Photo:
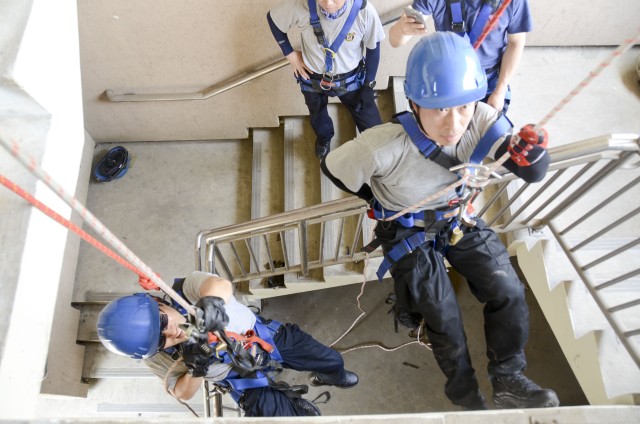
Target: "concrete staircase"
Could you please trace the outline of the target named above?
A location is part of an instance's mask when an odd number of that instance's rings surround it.
[[[284,117],[281,127],[275,129],[265,128],[253,129],[252,206],[252,219],[301,208],[350,196],[334,186],[320,171],[314,151],[315,136],[306,118],[300,117]],[[328,266],[310,271],[307,276],[296,273],[285,274],[280,281],[266,280],[254,280],[239,286],[248,301],[354,283],[363,282],[364,262]],[[332,250],[341,231],[337,223],[332,222],[324,226],[321,232],[310,232],[311,239],[309,256],[331,258],[337,253]],[[356,136],[356,130],[350,116],[343,107],[333,99],[329,106],[329,113],[333,121],[336,133],[332,143],[332,149]],[[393,91],[388,90],[379,92],[378,104],[384,121],[388,120],[395,111]],[[286,239],[289,261],[296,263],[300,260],[296,247],[299,242],[296,234]],[[268,261],[282,260],[282,258],[269,258],[260,246],[254,245],[262,267]],[[373,279],[380,259],[373,259],[367,263],[367,280]],[[373,229],[371,223],[365,220],[361,232],[367,244]],[[352,248],[341,238],[339,250],[344,253]],[[356,227],[343,230],[353,232]],[[251,271],[256,265],[251,261]],[[325,249],[320,252],[320,245]]]
[[[602,313],[582,281],[575,272],[571,272],[572,267],[564,254],[553,239],[544,239],[533,243],[517,242],[511,248],[516,252],[518,263],[538,301],[553,331],[587,398],[591,404],[637,404],[640,387],[640,371]],[[634,299],[640,299],[640,280],[633,278],[606,295],[608,303],[612,306]],[[629,329],[640,328],[640,317],[636,309],[624,317]],[[589,253],[604,254],[606,250],[594,251]],[[637,256],[638,250],[631,253]]]
[[[586,396],[592,404],[635,404],[634,394],[640,393],[640,372],[624,349],[579,279],[552,239],[534,242],[518,236],[510,248],[517,260],[529,286],[534,292]],[[336,199],[345,196],[322,176],[314,156],[314,135],[306,119],[299,117],[285,117],[280,128],[272,129],[253,129],[252,134],[252,169],[251,218],[255,219]],[[332,287],[375,279],[378,259],[369,264],[360,263],[327,267],[310,271],[307,275],[286,274],[280,278],[253,280],[239,285],[238,295],[245,303],[258,302],[267,298]],[[82,327],[78,336],[79,342],[88,345],[83,375],[86,379],[130,377],[144,378],[152,376],[143,365],[107,354],[91,332],[95,325],[95,318],[101,306],[77,304],[83,311]],[[336,130],[334,146],[355,136],[354,125],[338,103],[329,105]],[[402,90],[389,90],[381,95],[379,103],[386,121],[393,113],[407,108]],[[327,248],[339,233],[334,223],[324,227],[323,234],[309,232],[317,249],[308,253],[317,257],[321,245],[325,246],[324,256],[334,254]],[[619,304],[629,298],[638,298],[638,281],[632,279],[609,296],[612,305]],[[611,251],[613,246],[599,244],[584,253],[587,262]],[[612,266],[619,270],[633,263],[633,255],[637,255],[637,249]],[[261,263],[282,259],[271,257],[258,246],[253,246]],[[629,316],[629,328],[640,328],[638,314]],[[289,252],[296,252],[297,239],[292,237],[287,239]],[[361,233],[366,240],[372,229],[366,219]],[[628,237],[611,243],[622,245],[634,240]],[[393,87],[401,87],[401,78],[394,78]],[[611,278],[605,273],[596,273],[596,279]],[[348,245],[341,243],[340,250],[349,249]],[[256,265],[255,261],[248,261],[252,270]],[[289,257],[292,262],[300,258]]]
[[[637,159],[637,152],[627,156],[623,152],[618,162],[607,159],[587,165],[576,164],[554,182],[548,176],[544,184],[550,184],[537,200],[520,214],[521,203],[517,200],[509,209],[522,220],[533,210],[538,210],[537,217],[549,225],[534,230],[512,233],[517,236],[510,246],[510,251],[517,261],[590,404],[637,404],[640,391],[640,370],[603,312],[602,308],[620,328],[630,346],[637,351],[640,343],[637,332],[640,327],[640,279],[637,275],[640,233],[640,218],[629,206],[629,199],[636,198],[639,190],[637,168],[627,165]],[[592,292],[596,293],[602,305],[593,297]]]

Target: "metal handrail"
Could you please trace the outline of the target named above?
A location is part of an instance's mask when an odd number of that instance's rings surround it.
[[[616,248],[608,247],[601,249],[608,252],[596,259],[581,253],[586,247],[604,239],[606,234],[640,216],[640,207],[623,210],[612,210],[606,207],[626,195],[629,190],[640,185],[640,176],[636,176],[619,189],[594,202],[590,200],[583,213],[577,213],[572,206],[582,199],[593,200],[587,196],[596,188],[605,184],[621,170],[639,168],[640,139],[634,133],[599,137],[550,150],[552,162],[549,172],[558,171],[538,188],[525,183],[488,222],[492,224],[501,221],[503,224],[492,227],[498,232],[508,232],[531,227],[547,227],[563,251],[605,318],[638,367],[640,367],[640,342],[633,342],[631,338],[640,336],[640,328],[628,328],[629,325],[638,326],[636,322],[630,323],[621,317],[632,310],[636,316],[640,316],[640,291],[637,299],[628,299],[623,304],[611,305],[607,290],[627,284],[638,285],[634,278],[640,275],[640,269],[625,270],[611,269],[607,274],[620,274],[603,282],[597,282],[590,271],[612,259],[629,252],[640,244],[640,236],[636,234]],[[600,229],[590,228],[589,236],[578,236],[572,241],[566,235],[585,221],[602,216],[608,223]],[[508,182],[497,180],[491,182],[501,185],[497,192],[478,215],[482,217],[505,189]],[[521,200],[523,204],[513,212],[511,207]],[[534,211],[524,218],[525,211],[535,207]],[[567,173],[578,170],[572,176]],[[565,217],[570,210],[571,217]]]
[[[541,184],[525,184],[496,212],[488,212],[499,203],[506,188],[516,177],[506,172],[501,179],[492,180],[487,187],[495,186],[496,192],[477,215],[489,223],[495,231],[505,233],[527,228],[549,227],[616,333],[620,338],[636,363],[640,366],[640,344],[633,344],[627,339],[640,335],[640,329],[626,329],[617,317],[621,311],[640,307],[636,300],[609,308],[603,299],[607,288],[615,286],[640,274],[640,270],[635,270],[598,285],[590,278],[588,270],[637,246],[639,242],[635,239],[595,260],[582,261],[577,250],[629,219],[640,215],[640,208],[630,212],[621,218],[571,246],[565,237],[566,233],[589,217],[599,212],[602,207],[640,183],[640,176],[604,200],[592,203],[596,206],[561,229],[560,221],[563,215],[575,203],[620,170],[640,167],[640,137],[636,134],[610,134],[549,149],[551,163],[547,180]],[[366,202],[354,196],[221,228],[201,231],[196,238],[196,269],[219,273],[235,283],[290,273],[307,274],[310,270],[336,264],[357,262],[367,258],[360,250],[363,243],[363,222],[367,209]],[[333,246],[325,246],[324,231],[329,224],[339,226],[339,234]],[[293,252],[287,252],[287,238],[297,239],[299,263],[292,263]],[[261,244],[268,259],[265,265],[255,247]],[[319,253],[314,256],[311,251],[315,240],[320,240]],[[314,227],[321,233],[316,239],[310,235]],[[355,228],[350,238],[345,235],[345,228]],[[368,257],[374,257],[383,255],[379,248]],[[512,208],[519,200],[523,203],[514,213]],[[325,247],[327,252],[335,252],[331,257],[323,257]],[[274,257],[283,261],[278,267],[274,264]],[[522,218],[526,212],[535,207],[535,211]],[[248,272],[250,262],[254,265],[253,271]],[[348,220],[354,221],[354,225],[344,225]]]
[[[289,61],[285,58],[272,63],[240,76],[233,77],[220,83],[198,91],[192,92],[162,93],[147,93],[149,94],[136,93],[131,90],[122,90],[125,92],[117,93],[110,89],[106,89],[104,93],[107,99],[112,102],[136,102],[169,101],[205,100],[275,71],[288,65]],[[383,27],[400,19],[401,8],[400,13],[396,12],[392,17],[383,21]]]
[[[217,229],[201,231],[196,238],[196,269],[220,273],[234,283],[296,272],[306,275],[309,270],[342,263],[350,263],[364,260],[367,256],[358,250],[362,243],[361,230],[362,224],[367,208],[367,203],[356,197],[349,197],[258,219]],[[309,253],[312,247],[308,236],[312,228],[317,228],[322,235],[333,221],[340,223],[341,232],[337,241],[345,244],[344,253],[340,254],[340,245],[333,247],[329,250],[337,253],[326,259],[321,253],[311,260]],[[287,238],[298,239],[300,263],[292,263],[292,252],[287,252]],[[350,238],[345,236],[345,221],[351,218],[355,221],[355,230]],[[264,246],[267,257],[267,263],[261,266],[257,253],[257,245]],[[221,250],[222,245],[228,246],[233,256],[226,259]],[[283,261],[281,266],[274,265],[274,258]],[[248,272],[250,262],[256,267],[253,272]],[[372,253],[369,257],[381,256],[381,251]],[[235,268],[230,264],[232,258],[235,262]],[[240,259],[243,252],[246,260]],[[268,238],[273,239],[270,245]],[[249,241],[256,240],[256,244]],[[324,251],[321,245],[320,252]],[[219,262],[217,267],[216,256]]]

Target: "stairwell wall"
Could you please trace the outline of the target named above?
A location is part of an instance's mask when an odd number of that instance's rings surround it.
[[[104,91],[111,89],[115,94],[184,93],[196,92],[283,59],[281,52],[271,34],[266,21],[266,13],[281,0],[250,2],[193,0],[185,3],[168,0],[112,1],[106,2],[79,2],[79,17],[86,128],[97,142],[234,139],[247,138],[249,128],[278,126],[280,117],[307,115],[307,109],[288,65],[254,81],[205,100],[113,103],[107,100]],[[534,30],[528,38],[528,46],[607,46],[616,45],[637,32],[636,17],[640,15],[640,3],[635,0],[617,1],[614,8],[610,2],[530,0],[534,21]],[[415,40],[399,49],[393,49],[385,39],[381,44],[381,62],[378,73],[378,90],[387,88],[390,76],[404,75],[406,58]],[[408,0],[370,0],[384,21],[395,17]],[[295,48],[299,48],[299,38],[294,31],[290,37]]]
[[[3,418],[34,419],[43,380],[56,374],[55,387],[50,386],[45,392],[60,394],[82,394],[82,384],[69,368],[69,364],[82,364],[82,349],[75,344],[78,316],[74,314],[68,300],[73,287],[79,241],[64,228],[31,207],[12,193],[2,188],[0,192],[2,267],[0,382]],[[0,2],[3,53],[1,57],[3,78],[0,87],[0,126],[3,138],[17,141],[22,149],[30,154],[57,183],[83,203],[86,196],[88,177],[87,167],[94,145],[90,137],[85,137],[83,120],[76,2],[4,0]],[[68,220],[72,215],[69,208],[4,150],[0,148],[0,171]],[[56,348],[49,352],[50,343]]]

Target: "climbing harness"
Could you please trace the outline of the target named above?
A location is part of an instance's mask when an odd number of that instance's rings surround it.
[[[120,145],[109,150],[102,159],[98,162],[94,168],[93,174],[97,181],[102,182],[106,182],[120,178],[125,175],[130,165],[130,156],[127,150]]]
[[[400,241],[387,252],[376,273],[378,279],[382,280],[387,271],[398,261],[419,247],[428,242],[433,243],[433,247],[443,251],[449,246],[455,245],[463,236],[462,225],[470,227],[474,226],[472,202],[480,190],[478,187],[470,187],[463,182],[456,191],[457,198],[450,201],[447,207],[434,210],[425,210],[417,212],[408,212],[395,218],[399,225],[409,228],[419,225],[423,227],[424,231],[416,233]],[[413,114],[409,112],[404,112],[393,116],[400,123],[420,152],[424,157],[447,169],[454,169],[462,164],[459,161],[449,156],[432,140],[425,135],[420,129]],[[470,158],[470,163],[475,165],[480,164],[496,141],[512,129],[513,125],[504,114],[500,114],[498,118],[479,141]],[[392,215],[396,216],[398,212],[385,209],[375,198],[371,205],[371,214],[375,220],[386,221],[388,216]],[[381,243],[377,238],[362,249],[368,253],[376,249]],[[442,243],[437,243],[441,235],[448,231],[452,232],[450,238]]]
[[[464,0],[447,0],[447,4],[451,20],[451,30],[464,38],[468,39],[473,46],[476,43],[490,19],[491,15],[497,8],[500,0],[484,0],[480,9],[472,26],[468,29],[465,21],[466,15],[464,5]]]
[[[243,335],[226,331],[215,334],[209,332],[207,342],[212,354],[212,362],[229,364],[232,368],[229,374],[221,381],[215,382],[214,384],[227,390],[236,402],[241,403],[244,391],[248,389],[271,386],[276,389],[286,391],[293,388],[285,384],[274,382],[273,377],[283,370],[283,359],[273,340],[273,336],[282,325],[279,321],[271,320],[266,320],[256,314],[256,322],[253,330],[249,330]],[[296,386],[303,390],[305,394],[307,386]]]
[[[296,77],[302,91],[321,93],[326,93],[330,96],[340,96],[346,93],[360,89],[363,85],[366,73],[364,58],[355,69],[346,73],[336,75],[332,75],[330,81],[325,78],[326,74],[321,75],[312,73],[307,81],[300,76]]]
[[[304,81],[308,91],[310,86],[316,89],[318,88],[323,91],[336,90],[343,92],[351,91],[360,87],[358,86],[352,89],[354,81],[361,85],[364,80],[364,72],[360,72],[358,67],[353,75],[345,76],[346,74],[338,75],[334,75],[333,68],[333,62],[340,47],[346,38],[348,32],[352,27],[359,12],[366,5],[366,1],[360,0],[354,0],[348,16],[340,32],[333,42],[329,45],[321,25],[317,10],[316,0],[308,0],[308,4],[310,15],[310,23],[318,42],[322,48],[324,54],[325,60],[322,76],[320,80],[299,80]]]

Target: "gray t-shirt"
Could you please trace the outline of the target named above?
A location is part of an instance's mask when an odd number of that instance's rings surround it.
[[[455,182],[458,178],[455,174],[423,156],[400,124],[388,123],[366,130],[356,138],[329,153],[325,163],[330,173],[344,183],[347,188],[355,192],[359,190],[363,184],[369,184],[376,198],[384,208],[395,211],[400,211],[419,202]],[[494,108],[479,102],[468,129],[456,145],[443,148],[444,152],[462,162],[468,162],[479,140],[497,119],[498,113]],[[415,211],[438,208],[447,205],[449,200],[456,197],[453,190],[449,194],[433,200]],[[501,137],[490,150],[488,156],[493,158],[497,149],[505,137]]]
[[[366,7],[359,12],[345,39],[333,60],[333,74],[341,74],[354,70],[364,56],[365,48],[374,49],[377,43],[385,38],[384,30],[378,14],[371,2],[367,2]],[[325,66],[325,54],[314,33],[313,28],[310,23],[308,0],[286,0],[270,10],[270,15],[273,21],[280,30],[286,33],[293,27],[297,27],[301,33],[302,42],[301,47],[304,63],[315,73],[322,74]],[[347,0],[347,8],[338,19],[327,19],[320,10],[321,6],[317,5],[319,19],[328,45],[332,44],[343,28],[353,4],[353,0]]]
[[[162,380],[167,379],[167,387],[172,391],[178,379],[188,371],[185,365],[181,362],[177,363],[168,353],[162,351],[142,361]],[[230,300],[225,303],[225,311],[229,318],[229,323],[225,330],[244,335],[248,330],[253,329],[256,321],[256,317],[251,310],[239,302],[232,296]],[[195,304],[200,297],[200,289],[202,284],[206,278],[212,275],[204,272],[196,271],[184,279],[183,292],[185,296],[190,303]],[[217,363],[213,363],[209,368],[206,379],[212,381],[219,381],[224,379],[232,368],[229,364]]]

